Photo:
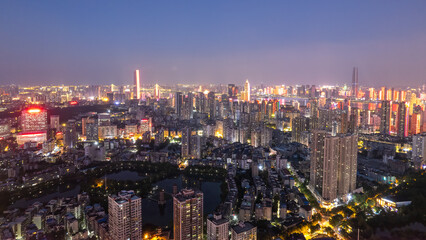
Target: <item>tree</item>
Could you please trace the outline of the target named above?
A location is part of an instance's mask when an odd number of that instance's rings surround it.
[[[314,225],[311,225],[310,227],[311,233],[313,233],[319,230],[320,230],[320,225],[318,224]]]
[[[340,214],[338,214],[334,215],[333,217],[331,217],[329,221],[330,225],[333,225],[331,226],[336,227],[341,224],[342,221],[344,217]]]

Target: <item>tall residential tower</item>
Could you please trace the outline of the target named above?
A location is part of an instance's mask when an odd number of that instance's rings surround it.
[[[142,239],[142,203],[141,198],[135,195],[134,191],[131,190],[127,191],[123,190],[116,195],[112,195],[108,197],[109,224],[109,230],[112,240],[118,240],[129,239],[131,240]]]
[[[173,216],[174,238],[176,240],[194,240],[203,239],[203,193],[192,189],[183,189],[178,193],[173,196]]]
[[[357,135],[350,135],[338,134],[337,136],[333,136],[324,131],[314,131],[313,133],[311,147],[311,161],[310,184],[322,197],[327,202],[333,201],[335,199],[343,196],[355,190],[356,186],[357,160]]]

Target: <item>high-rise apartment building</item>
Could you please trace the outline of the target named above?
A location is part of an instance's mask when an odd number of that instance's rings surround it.
[[[381,106],[381,113],[380,117],[381,121],[380,128],[380,133],[385,134],[390,134],[390,130],[391,116],[392,111],[391,107],[392,105],[390,101],[382,101]]]
[[[181,157],[185,159],[190,157],[191,151],[191,132],[192,134],[191,128],[187,127],[183,129],[182,130],[181,150]]]
[[[401,102],[398,104],[397,123],[397,135],[402,138],[408,136],[408,132],[409,116],[409,109],[406,103],[407,102]]]
[[[324,131],[314,131],[312,135],[311,150],[311,161],[310,184],[322,197],[326,201],[332,201],[337,198],[345,195],[355,190],[356,186],[357,160],[357,135],[341,135],[333,136]]]
[[[216,105],[215,92],[209,92],[208,95],[207,99],[207,103],[208,107],[209,115],[210,118],[214,118],[216,115]]]
[[[228,240],[229,238],[229,221],[226,219],[221,216],[223,215],[218,214],[214,214],[213,216],[207,219],[207,240]]]
[[[203,239],[203,193],[199,191],[191,189],[183,189],[178,193],[173,196],[173,214],[174,240],[194,240]]]
[[[183,97],[182,92],[176,92],[175,95],[174,104],[175,108],[175,112],[178,118],[180,119],[182,115],[182,113]]]
[[[231,239],[234,240],[256,240],[257,238],[257,227],[248,222],[244,222],[243,224],[242,222],[237,225],[232,227],[231,235]]]
[[[116,195],[112,195],[108,197],[109,225],[109,229],[110,235],[112,240],[122,240],[126,239],[133,240],[138,240],[142,239],[142,203],[141,198],[135,195],[134,191],[131,190],[127,191],[123,190]]]
[[[140,98],[141,100],[141,96],[140,81],[140,74],[139,70],[135,70],[135,74],[134,79],[135,89],[134,98],[139,100]]]

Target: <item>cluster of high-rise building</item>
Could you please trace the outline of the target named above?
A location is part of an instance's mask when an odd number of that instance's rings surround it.
[[[248,221],[281,219],[282,223],[291,226],[311,217],[312,209],[304,196],[294,187],[294,178],[286,168],[296,169],[300,179],[306,179],[310,190],[321,203],[328,204],[347,201],[352,193],[360,191],[356,177],[387,184],[395,183],[396,176],[402,176],[409,168],[421,169],[426,167],[426,91],[422,88],[410,88],[404,89],[363,87],[358,80],[358,68],[353,68],[351,86],[282,85],[278,86],[254,86],[247,79],[243,85],[177,85],[173,87],[143,84],[138,69],[134,74],[134,84],[126,86],[53,86],[20,88],[11,86],[2,88],[1,105],[6,117],[0,121],[0,144],[4,168],[9,178],[0,182],[0,190],[13,191],[58,179],[101,161],[143,161],[159,163],[169,162],[183,168],[187,166],[207,166],[226,169],[229,194],[221,211],[208,217],[204,230],[203,193],[191,188],[173,194],[173,239],[202,239],[204,235],[211,239],[256,239],[256,226]],[[105,230],[111,239],[142,239],[142,200],[132,191],[122,191],[108,197],[108,224]],[[238,189],[234,179],[237,169],[251,172],[251,179],[242,179],[240,183],[244,191],[243,198],[237,201]],[[280,199],[280,205],[273,211],[273,198]],[[259,171],[268,171],[267,178],[259,177]],[[231,223],[233,213],[239,221]]]

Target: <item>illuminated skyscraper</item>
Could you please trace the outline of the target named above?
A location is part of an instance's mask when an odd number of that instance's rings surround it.
[[[245,83],[244,90],[244,98],[243,100],[247,102],[250,102],[251,98],[251,91],[250,84],[248,80],[248,78]]]
[[[159,85],[157,84],[155,84],[155,90],[154,95],[155,99],[159,99],[160,97],[160,92]]]
[[[142,203],[141,198],[135,195],[134,191],[131,190],[127,191],[123,190],[116,195],[112,195],[108,197],[108,208],[109,214],[108,218],[109,224],[109,230],[112,240],[135,239],[142,239]]]
[[[173,196],[173,216],[174,238],[176,240],[194,240],[203,239],[203,194],[202,192],[190,189],[183,189],[178,193]]]
[[[137,100],[141,99],[140,78],[140,74],[139,70],[135,70],[135,93],[134,98],[139,99]]]

